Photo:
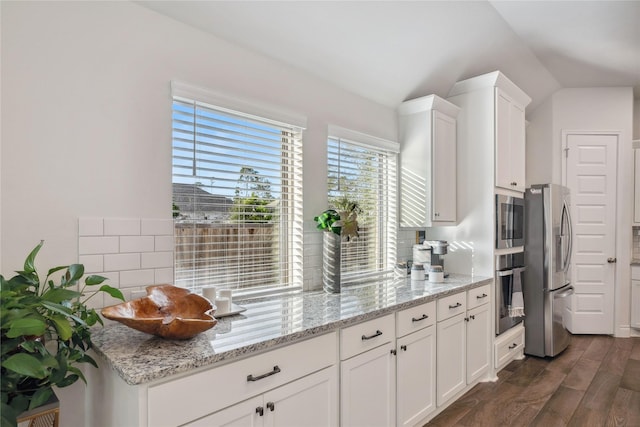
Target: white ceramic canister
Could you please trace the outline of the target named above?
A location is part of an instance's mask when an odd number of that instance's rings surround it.
[[[439,283],[444,282],[444,274],[442,266],[437,265],[433,265],[430,267],[429,274],[429,282],[435,283]]]
[[[423,264],[419,263],[413,263],[411,271],[411,281],[424,281],[425,279],[425,272]]]

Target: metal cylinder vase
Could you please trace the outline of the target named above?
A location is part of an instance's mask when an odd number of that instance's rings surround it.
[[[341,280],[341,236],[332,232],[324,232],[323,235],[323,287],[326,292],[331,293],[341,293],[341,288],[340,282]]]

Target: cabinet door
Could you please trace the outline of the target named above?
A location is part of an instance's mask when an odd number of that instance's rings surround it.
[[[435,395],[436,377],[436,357],[435,326],[430,326],[397,340],[397,362],[396,366],[397,386],[397,426],[415,426],[436,408]]]
[[[634,193],[634,221],[635,225],[640,225],[640,149],[634,149],[635,168]]]
[[[243,427],[258,427],[263,425],[263,417],[260,413],[264,414],[263,400],[262,396],[258,396],[212,414],[190,423],[183,425],[187,427],[204,427],[217,426],[222,427],[226,426]],[[179,410],[179,408],[174,409]]]
[[[517,191],[525,192],[525,172],[526,166],[525,149],[525,113],[524,108],[513,102],[510,104],[510,114],[509,116],[510,124],[509,128],[510,132],[510,173],[511,179],[510,188]]]
[[[308,426],[321,426],[328,427],[338,425],[338,389],[337,366],[333,366],[264,394],[264,414],[265,426],[301,427]]]
[[[456,194],[457,189],[456,185],[456,120],[438,111],[433,111],[433,123],[432,130],[433,134],[432,159],[432,177],[431,181],[432,187],[432,216],[431,220],[435,222],[456,222]]]
[[[466,337],[465,312],[438,323],[437,328],[437,405],[441,406],[466,387]]]
[[[388,343],[341,362],[341,389],[340,393],[341,405],[341,425],[345,427],[354,426],[389,426],[395,424],[395,356],[391,353],[395,344]]]
[[[523,192],[525,188],[525,109],[516,103],[504,92],[496,87],[495,102],[495,186]]]
[[[489,332],[490,326],[489,305],[485,304],[467,312],[467,329],[466,333],[467,347],[467,362],[466,366],[467,376],[467,384],[469,384],[488,372],[490,361],[490,339]]]
[[[640,280],[632,280],[631,285],[631,327],[636,328],[640,328]]]

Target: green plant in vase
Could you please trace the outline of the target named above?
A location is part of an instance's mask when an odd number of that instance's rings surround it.
[[[88,363],[97,367],[95,360],[87,353],[92,347],[90,328],[97,323],[103,323],[97,312],[86,305],[87,301],[100,291],[124,301],[121,291],[104,283],[105,277],[94,275],[84,277],[84,266],[80,264],[55,267],[49,270],[43,281],[35,266],[35,259],[44,242],[40,242],[26,258],[23,270],[8,280],[0,274],[0,306],[1,352],[0,369],[1,373],[0,390],[1,427],[17,426],[17,418],[23,411],[36,408],[46,403],[53,394],[53,387],[66,387],[80,379],[86,383],[86,379],[79,368],[79,364]],[[57,283],[53,277],[57,272],[63,272]],[[95,288],[96,292],[86,297],[85,292]]]

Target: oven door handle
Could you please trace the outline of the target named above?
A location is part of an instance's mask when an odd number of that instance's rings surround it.
[[[508,270],[499,270],[496,272],[499,277],[510,276],[512,276],[514,272],[513,271],[512,269]]]

